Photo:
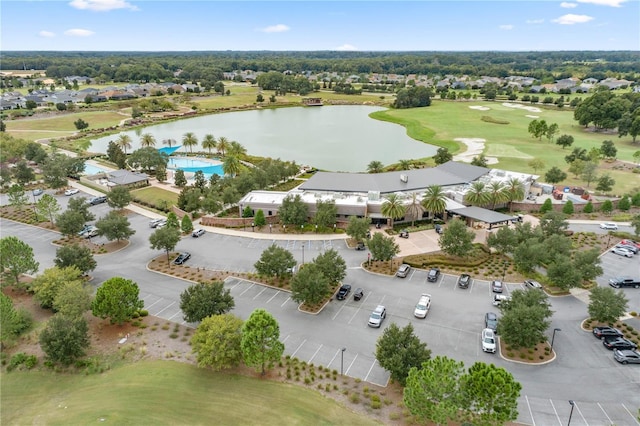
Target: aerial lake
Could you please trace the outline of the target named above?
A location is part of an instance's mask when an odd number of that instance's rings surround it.
[[[132,140],[132,151],[140,147],[138,134],[150,133],[156,140],[156,148],[163,148],[162,140],[174,139],[179,146],[185,133],[193,132],[200,143],[206,134],[211,134],[217,139],[223,135],[230,141],[237,141],[246,148],[248,154],[265,157],[277,158],[330,171],[363,172],[371,161],[379,161],[386,165],[405,159],[413,159],[433,156],[438,148],[407,137],[405,128],[399,125],[368,118],[368,114],[385,108],[369,106],[324,106],[269,109],[214,114],[175,121],[147,127],[139,131],[121,132],[129,135]],[[119,133],[93,140],[89,152],[106,153],[109,141],[117,141]],[[189,150],[183,147],[177,152]],[[201,152],[200,145],[194,149]]]

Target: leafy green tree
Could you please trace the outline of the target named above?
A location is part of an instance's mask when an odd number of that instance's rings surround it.
[[[320,266],[313,262],[304,265],[293,277],[291,281],[291,298],[298,303],[304,303],[310,305],[316,305],[323,301],[330,292],[331,284],[329,278],[324,275]]]
[[[591,161],[583,162],[583,166],[581,174],[581,178],[587,183],[587,187],[589,187],[591,182],[597,179],[598,175],[597,173],[598,167],[597,163]],[[578,161],[580,160],[576,160],[576,162]]]
[[[631,201],[628,195],[625,195],[618,201],[617,208],[622,211],[628,211],[631,207]]]
[[[426,189],[422,199],[422,205],[426,211],[428,211],[431,217],[444,213],[446,208],[446,196],[441,186],[439,185],[429,185]]]
[[[457,218],[449,221],[448,225],[439,239],[439,244],[442,251],[451,256],[465,257],[469,255],[473,249],[473,242],[475,238],[475,234],[471,231],[468,231],[465,223],[461,220]]]
[[[453,159],[453,155],[451,154],[447,148],[441,147],[442,148],[438,148],[436,155],[432,157],[437,165],[443,164],[452,160]]]
[[[543,204],[540,209],[540,213],[547,214],[545,213],[551,212],[553,208],[552,206],[552,202],[550,198],[547,198],[543,203]]]
[[[388,261],[392,261],[393,257],[397,255],[400,251],[399,246],[392,237],[385,236],[381,233],[375,233],[369,241],[368,243],[368,247],[371,253],[372,260]]]
[[[574,213],[574,206],[572,201],[570,200],[568,200],[563,207],[562,212],[562,213],[566,215],[570,215]]]
[[[263,309],[256,309],[243,324],[242,329],[241,347],[245,364],[260,371],[262,375],[266,375],[266,370],[272,368],[274,364],[280,360],[284,351],[284,344],[279,340],[280,334],[279,326],[277,322],[270,313]]]
[[[513,210],[513,202],[523,200],[525,195],[525,188],[523,183],[520,179],[516,178],[510,178],[505,185],[504,192],[506,200],[504,200],[509,202],[509,211],[512,212]]]
[[[103,282],[97,290],[96,296],[93,301],[91,306],[93,315],[104,319],[109,317],[111,323],[121,324],[126,321],[128,321],[144,306],[144,302],[139,299],[139,288],[137,284],[131,280],[126,279],[119,277],[113,277]]]
[[[97,221],[95,225],[98,231],[98,235],[103,236],[110,241],[115,240],[119,241],[128,239],[137,232],[131,228],[130,223],[127,217],[122,215],[115,211],[110,211],[107,215]]]
[[[586,213],[592,213],[594,209],[593,205],[590,199],[585,205],[583,209],[583,212]]]
[[[97,263],[93,256],[92,252],[88,247],[75,243],[72,244],[59,247],[56,251],[56,257],[54,260],[54,264],[59,268],[64,268],[74,266],[83,274],[96,269]]]
[[[289,195],[284,198],[281,206],[278,211],[283,224],[290,225],[290,224],[300,226],[307,222],[308,212],[308,207],[303,201],[300,195],[296,194],[295,196]]]
[[[44,149],[40,143],[34,142],[30,142],[25,146],[24,153],[24,158],[29,161],[34,161],[35,163],[40,164],[46,159],[47,153]]]
[[[200,189],[193,187],[186,187],[182,189],[178,198],[178,207],[188,212],[193,212],[197,211],[201,207],[201,203],[200,199],[202,195],[202,191]]]
[[[474,424],[495,425],[503,424],[516,420],[518,416],[517,405],[522,387],[508,371],[503,368],[481,362],[476,362],[461,379],[460,384],[467,409],[471,412]]]
[[[206,134],[203,139],[201,143],[203,149],[207,149],[210,155],[211,155],[211,151],[212,149],[216,149],[217,145],[217,142],[215,138],[212,134]]]
[[[590,300],[588,307],[588,311],[591,318],[596,321],[606,323],[614,323],[625,314],[629,302],[622,290],[616,291],[609,287],[602,287],[596,286],[591,291],[589,296]]]
[[[223,172],[226,176],[234,177],[238,175],[242,169],[242,165],[240,160],[238,156],[234,155],[230,152],[224,157],[222,166]]]
[[[573,255],[572,267],[580,273],[582,280],[587,281],[593,280],[598,276],[602,275],[603,271],[602,267],[600,265],[600,251],[596,248],[576,251]]]
[[[194,229],[193,224],[189,215],[185,214],[182,219],[181,222],[181,227],[182,231],[186,233],[190,233]]]
[[[326,201],[318,200],[316,203],[316,213],[314,217],[314,223],[318,226],[322,228],[328,228],[332,226],[336,223],[337,208],[335,204],[335,201],[331,200]]]
[[[259,260],[253,265],[258,273],[263,276],[276,277],[280,278],[290,274],[291,269],[297,264],[291,252],[275,244],[273,244],[263,251]]]
[[[382,215],[386,217],[391,219],[391,227],[393,227],[393,221],[397,219],[401,219],[405,215],[406,209],[400,197],[396,192],[387,196],[386,197],[381,206],[381,211]]]
[[[393,322],[377,340],[376,349],[376,358],[381,366],[390,372],[392,379],[404,386],[406,382],[409,372],[412,368],[419,368],[422,364],[430,359],[431,353],[426,344],[419,339],[414,333],[414,329],[411,323],[401,329]]]
[[[496,231],[490,233],[487,238],[487,245],[492,248],[494,248],[497,252],[502,254],[507,253],[512,253],[516,248],[518,243],[516,234],[511,228],[507,227],[501,227]]]
[[[158,167],[155,171],[155,176],[158,182],[166,182],[167,176],[167,171],[166,167]]]
[[[530,122],[528,127],[528,131],[531,135],[533,137],[539,140],[541,140],[543,136],[547,133],[549,127],[545,120],[537,120],[537,119]]]
[[[405,217],[411,220],[411,226],[414,226],[416,219],[422,218],[423,214],[426,210],[423,206],[418,198],[418,193],[412,193],[410,203],[406,206]]]
[[[374,160],[370,162],[367,166],[367,173],[382,173],[384,169],[384,166],[382,162]]]
[[[151,147],[144,147],[135,151],[128,157],[127,162],[133,169],[140,170],[146,173],[150,173],[159,168],[166,168],[169,160],[168,154],[159,151],[155,148]]]
[[[562,149],[566,149],[564,148],[569,147],[573,144],[574,140],[573,136],[564,134],[566,135],[562,135],[557,139],[556,144],[562,146]]]
[[[568,256],[560,255],[553,258],[553,259],[547,268],[547,277],[553,284],[562,289],[567,290],[571,288],[579,287],[582,283],[582,276],[579,271],[571,267],[571,260]]]
[[[600,207],[600,211],[603,213],[607,215],[611,214],[611,213],[613,209],[613,203],[610,201],[612,200],[605,200]]]
[[[513,253],[513,256],[517,269],[523,273],[532,273],[535,267],[541,265],[545,257],[545,245],[536,238],[531,238],[531,239],[520,242]]]
[[[20,185],[17,184],[10,187],[7,194],[8,198],[9,204],[15,207],[19,210],[22,210],[24,206],[28,203],[28,197],[25,193],[24,188]]]
[[[19,184],[24,185],[34,180],[35,180],[35,174],[32,168],[27,165],[26,161],[22,160],[16,163],[13,173],[15,178]]]
[[[589,161],[593,161],[592,160],[586,149],[578,147],[574,147],[570,155],[565,156],[565,161],[569,164],[570,164],[577,160],[581,160],[585,162]]]
[[[607,173],[604,174],[598,178],[598,182],[596,188],[597,191],[607,192],[611,191],[613,187],[615,184],[615,180]]]
[[[198,145],[198,140],[196,135],[192,132],[188,132],[183,135],[182,141],[183,145],[183,146],[188,147],[191,153],[192,153],[193,147]]]
[[[11,299],[6,295],[0,291],[0,343],[5,344],[12,341],[13,339],[29,329],[33,323],[33,319],[30,313],[24,307],[16,310]]]
[[[154,136],[150,133],[146,133],[141,136],[140,141],[140,146],[144,148],[151,148],[155,146],[156,145],[156,141]]]
[[[48,322],[44,330],[40,333],[39,342],[48,359],[53,362],[69,365],[79,358],[83,357],[87,349],[90,345],[87,322],[83,317],[75,318],[57,314],[52,317]]]
[[[62,234],[62,235],[70,237],[75,237],[82,229],[85,223],[83,215],[79,212],[69,209],[65,211],[56,218],[56,225]]]
[[[543,215],[541,219],[539,225],[542,232],[546,237],[558,234],[563,234],[568,228],[569,224],[566,220],[567,218],[565,214],[563,213],[553,211],[549,211]]]
[[[185,176],[184,171],[181,169],[177,169],[174,173],[174,183],[176,187],[182,188],[186,186],[187,184],[187,180]]]
[[[83,119],[79,118],[78,120],[74,121],[74,126],[75,126],[77,130],[81,130],[85,129],[89,127],[89,124],[85,121]]]
[[[90,206],[87,201],[86,197],[79,197],[70,199],[68,203],[67,210],[71,210],[80,214],[82,218],[82,223],[91,221],[95,219],[95,215],[89,210]]]
[[[555,184],[564,181],[567,177],[566,173],[561,170],[557,167],[554,166],[546,172],[545,177],[546,182],[553,184]]]
[[[54,219],[56,215],[60,212],[61,208],[55,197],[54,197],[49,194],[43,194],[41,198],[36,202],[36,211],[38,215],[48,218],[50,223],[54,224]]]
[[[196,354],[196,358],[199,367],[209,367],[216,371],[236,367],[239,365],[242,359],[242,351],[241,346],[243,321],[239,318],[231,314],[223,314],[204,318],[198,326],[191,340],[192,349]]]
[[[34,293],[34,297],[40,304],[42,308],[49,309],[53,307],[55,298],[60,290],[62,288],[69,283],[74,281],[82,282],[82,273],[75,265],[62,268],[56,267],[48,268],[40,275],[33,280],[30,285],[30,289]]]
[[[352,238],[359,242],[364,240],[369,230],[369,226],[371,222],[371,219],[367,217],[360,218],[356,216],[350,216],[348,224],[346,230],[346,234]]]
[[[169,256],[171,251],[173,251],[180,240],[180,230],[173,227],[165,226],[154,231],[149,238],[151,249],[158,250],[163,250],[166,252],[168,265],[171,265]]]
[[[194,173],[194,182],[193,186],[201,190],[202,192],[205,188],[206,190],[207,180],[204,174],[201,170],[199,170]]]
[[[21,274],[32,274],[37,272],[39,268],[39,264],[35,259],[32,247],[25,243],[21,240],[14,236],[9,236],[0,239],[0,271],[3,275],[6,283],[19,285]]]
[[[52,307],[57,313],[70,318],[80,318],[84,313],[90,309],[92,300],[92,289],[82,281],[78,280],[74,280],[63,284],[54,298]]]
[[[166,227],[169,227],[174,228],[179,230],[180,228],[180,223],[176,213],[172,212],[169,212],[167,216]]]
[[[65,187],[67,184],[67,176],[66,163],[67,157],[63,154],[57,153],[53,153],[47,157],[42,166],[43,179],[46,185],[54,189],[59,189]]]
[[[500,304],[500,308],[502,315],[499,321],[499,327],[501,338],[507,344],[517,348],[533,348],[537,343],[546,338],[544,333],[548,328],[550,324],[549,318],[553,315],[552,314],[546,293],[539,291],[532,291],[514,290],[511,294],[511,299]]]
[[[559,127],[557,123],[552,123],[547,129],[545,135],[550,142],[553,142],[553,140],[555,136],[559,131]]]
[[[496,205],[508,201],[508,195],[506,191],[506,188],[502,182],[498,181],[491,181],[487,187],[487,194],[489,202],[491,205],[491,209],[495,210]]]
[[[480,167],[488,167],[488,161],[485,155],[481,153],[479,156],[475,156],[472,158],[471,165],[477,166]]]
[[[583,174],[585,169],[585,165],[589,162],[586,162],[580,159],[577,159],[571,163],[568,169],[569,172],[573,174],[575,178],[577,178]]]
[[[464,373],[464,363],[444,356],[438,356],[422,363],[421,367],[414,367],[409,370],[403,394],[403,401],[410,413],[423,423],[429,421],[438,424],[447,424],[458,419],[463,408],[462,393],[460,387],[460,383]]]
[[[635,215],[632,219],[631,224],[632,227],[634,227],[634,232],[636,236],[640,236],[640,213],[639,215]]]
[[[247,206],[243,209],[242,213],[242,217],[244,218],[248,218],[253,216],[253,209],[249,206]]]
[[[538,170],[540,170],[544,169],[545,165],[545,164],[542,160],[535,158],[528,162],[528,166],[532,168],[536,174]]]
[[[116,186],[111,188],[110,192],[107,195],[107,203],[110,207],[122,210],[131,203],[132,199],[129,188],[125,186]]]
[[[315,263],[323,274],[329,281],[330,284],[340,283],[346,276],[346,264],[344,260],[335,249],[331,248],[318,255],[314,260]]]
[[[256,212],[254,219],[255,227],[256,225],[259,229],[263,227],[267,224],[265,217],[264,212],[262,209],[258,209]]]
[[[602,157],[611,159],[615,159],[617,155],[617,149],[614,144],[613,141],[609,140],[604,140],[600,148],[600,152]]]
[[[210,316],[225,314],[235,307],[235,303],[233,298],[230,294],[230,290],[224,288],[224,283],[219,281],[215,281],[208,283],[201,282],[187,288],[180,296],[180,308],[184,315],[184,320],[190,323],[198,322]]]
[[[489,202],[489,198],[488,193],[486,189],[486,185],[482,182],[473,182],[470,189],[464,196],[465,202],[473,205],[480,206],[486,206]]]

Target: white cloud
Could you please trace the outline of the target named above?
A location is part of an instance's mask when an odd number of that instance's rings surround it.
[[[505,25],[501,25],[498,27],[502,30],[511,30],[515,27],[513,25],[509,24],[503,24]]]
[[[354,51],[358,50],[355,46],[348,44],[342,44],[344,45],[335,48],[336,51]]]
[[[560,2],[560,7],[564,8],[568,8],[568,9],[572,8],[576,8],[578,6],[577,3],[569,2],[562,2],[561,4]]]
[[[268,26],[264,28],[259,29],[259,31],[267,33],[277,33],[289,31],[290,29],[291,28],[286,25],[282,24],[278,24],[276,25]]]
[[[563,25],[572,25],[577,24],[586,23],[594,19],[593,17],[586,15],[567,14],[551,21]]]
[[[139,10],[138,7],[133,5],[126,1],[122,0],[73,0],[68,4],[76,9],[85,10],[89,10],[98,12],[102,12],[119,9],[129,9],[135,11]]]
[[[620,7],[622,3],[626,2],[628,0],[575,0],[579,3],[585,3],[598,5],[614,7]]]
[[[56,34],[52,32],[44,30],[43,30],[38,33],[40,37],[51,38],[56,36]]]
[[[531,20],[525,20],[526,24],[540,24],[544,23],[544,19],[535,19]]]
[[[68,36],[79,37],[86,37],[91,36],[96,33],[92,31],[84,29],[69,29],[64,32],[64,34]]]

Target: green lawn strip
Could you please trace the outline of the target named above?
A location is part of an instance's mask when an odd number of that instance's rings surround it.
[[[177,205],[178,199],[178,194],[174,192],[166,190],[161,188],[151,186],[131,191],[131,194],[135,199],[140,200],[150,205],[159,206],[162,200],[166,201],[167,206]]]
[[[118,425],[173,424],[205,425],[210,424],[242,424],[258,422],[263,425],[302,424],[356,424],[363,425],[376,423],[311,390],[295,385],[224,373],[217,373],[190,365],[171,361],[151,361],[125,365],[99,375],[70,375],[36,371],[4,373],[2,383],[2,424],[25,424],[38,423],[56,425],[87,424],[105,422]]]
[[[50,117],[6,121],[7,128],[7,132],[14,130],[68,131],[75,132],[76,128],[74,122],[81,118],[89,124],[89,129],[102,128],[118,125],[121,120],[128,118],[127,116],[119,114],[114,111],[79,111],[70,114],[66,114]],[[21,137],[17,133],[16,136]]]

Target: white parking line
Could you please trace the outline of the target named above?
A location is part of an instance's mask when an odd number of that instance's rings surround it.
[[[175,301],[173,302],[160,311],[154,314],[154,316],[159,316],[160,312],[161,313],[176,303]]]
[[[280,293],[279,291],[276,291],[274,294],[266,303],[268,303]]]
[[[149,306],[147,307],[144,308],[148,311],[151,307],[152,307],[159,302],[163,300],[163,298],[161,298]]]
[[[264,287],[252,300],[254,300],[261,295],[264,291],[268,289],[268,287]]]
[[[602,407],[599,402],[597,404],[598,406],[602,411],[607,418],[610,424],[614,424],[614,423],[603,408]]]
[[[178,312],[169,318],[168,319],[169,321],[173,319],[173,318],[181,313],[181,311],[178,311]]]
[[[358,308],[349,321],[348,324],[350,324],[359,312],[364,304],[365,304],[368,298],[371,294],[370,292],[365,298],[363,302],[358,306]]]
[[[304,344],[306,343],[307,339],[305,339],[298,347],[293,353],[291,356],[292,357],[296,356],[295,355]]]
[[[364,381],[368,381],[368,378],[377,361],[377,359],[374,359],[374,361],[371,366],[367,374],[364,379]]]
[[[282,341],[283,344],[287,341],[290,336],[290,334],[286,336]]]
[[[288,297],[281,305],[281,307],[285,305],[290,299],[290,297]]]
[[[587,426],[588,426],[588,423],[584,417],[579,407],[578,406],[577,402],[574,402],[576,408],[578,412]]]
[[[532,424],[532,426],[535,426],[535,422],[531,408],[530,403],[529,403],[527,395],[525,395],[525,400],[527,404],[528,410],[531,418]]]
[[[341,349],[338,349],[334,355],[331,360],[327,365],[328,368],[333,362],[337,356],[341,351]]]
[[[256,284],[251,284],[250,286],[241,293],[240,294],[239,296],[241,296],[254,286]]]
[[[562,426],[562,423],[560,419],[554,404],[553,403],[553,402],[550,398],[549,401],[557,418],[560,425],[561,426]]]
[[[332,318],[332,320],[335,320],[338,315],[339,315],[346,305],[346,303],[344,303]]]
[[[621,403],[622,406],[636,423],[636,424],[640,425],[640,421],[638,421],[634,415],[629,411],[625,405]]]
[[[312,361],[323,346],[322,343],[320,346],[309,360],[308,363],[311,363]]]
[[[347,369],[344,373],[346,375],[348,375],[348,372],[352,366],[355,362],[359,354],[356,354],[356,355],[351,363]]]

